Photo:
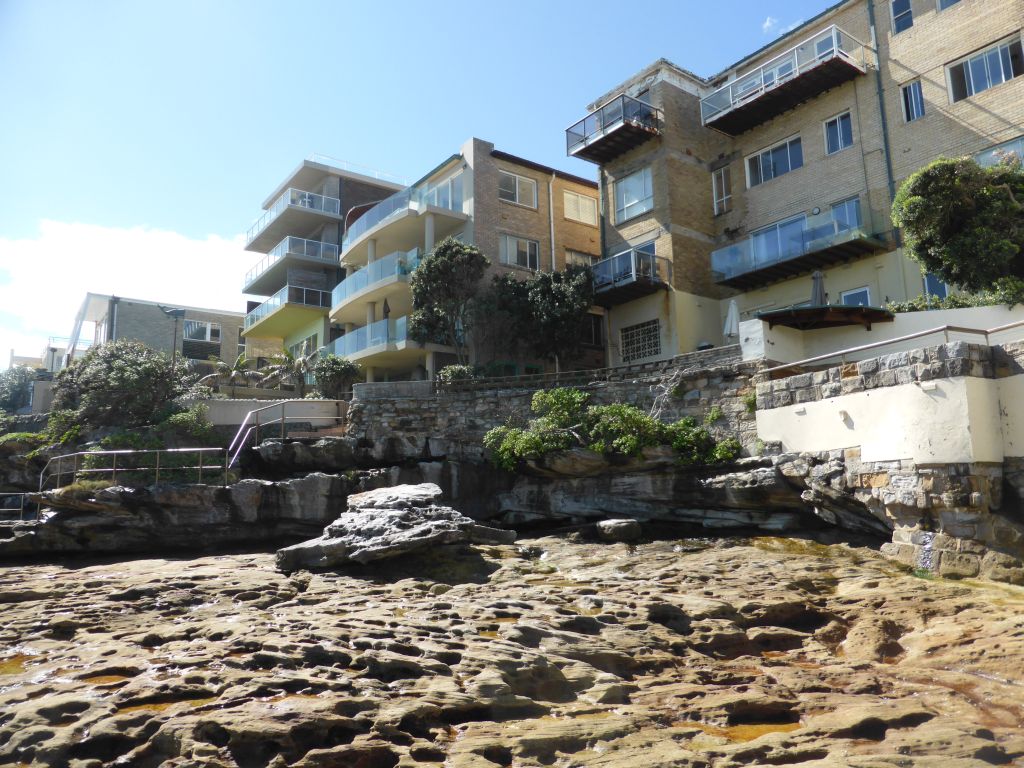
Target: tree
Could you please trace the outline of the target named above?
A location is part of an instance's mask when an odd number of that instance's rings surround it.
[[[0,373],[0,410],[14,413],[30,404],[31,400],[31,390],[32,382],[37,378],[34,371],[23,366],[14,366]]]
[[[480,292],[473,306],[473,339],[478,361],[485,365],[500,360],[518,360],[531,332],[531,312],[529,302],[529,283],[510,273],[493,276],[487,288]]]
[[[294,387],[296,395],[300,398],[304,397],[307,385],[307,378],[312,375],[315,362],[318,357],[318,353],[314,352],[308,355],[295,355],[287,350],[282,350],[281,354],[275,356],[263,370],[261,381],[272,385],[290,385]]]
[[[459,364],[467,363],[466,339],[471,327],[471,307],[481,279],[490,262],[478,249],[449,237],[440,242],[430,253],[426,254],[409,280],[414,302],[408,328],[409,336],[420,343],[437,342],[454,347]]]
[[[350,393],[352,384],[360,378],[361,369],[358,364],[345,358],[334,355],[328,355],[317,360],[313,367],[313,374],[317,390],[329,399],[342,399]]]
[[[121,339],[90,348],[82,358],[73,362],[55,377],[52,410],[73,410],[73,420],[84,426],[141,426],[154,423],[176,398],[186,394],[195,382],[195,376],[188,361],[178,360],[173,363],[163,354],[137,341]]]
[[[211,356],[210,360],[216,371],[199,379],[199,384],[226,384],[231,387],[230,397],[235,397],[235,388],[240,385],[245,386],[260,379],[261,375],[249,367],[249,361],[243,353],[238,355],[234,362],[230,363],[216,356]]]
[[[531,322],[527,338],[534,353],[542,358],[555,360],[556,372],[560,371],[562,361],[568,361],[579,355],[582,342],[583,324],[594,299],[593,276],[589,267],[569,264],[563,272],[537,273],[529,280],[528,294]]]
[[[1024,278],[1024,173],[1019,162],[1005,162],[990,168],[981,167],[971,158],[948,159],[943,157],[914,173],[901,186],[895,198],[892,211],[893,224],[904,230],[907,251],[924,269],[957,286],[970,291],[980,291],[991,287],[1004,278]]]

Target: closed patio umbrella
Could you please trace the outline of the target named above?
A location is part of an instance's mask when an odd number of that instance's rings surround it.
[[[730,301],[723,329],[723,335],[727,338],[739,336],[739,325],[740,315],[737,303],[734,299]]]
[[[820,270],[816,270],[812,275],[812,286],[810,300],[810,306],[825,306],[827,302],[824,284],[824,278],[823,274]]]

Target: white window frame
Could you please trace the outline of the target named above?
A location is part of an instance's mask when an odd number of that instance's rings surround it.
[[[650,359],[661,355],[661,328],[660,319],[656,318],[619,329],[620,357],[623,363],[628,363],[636,361]],[[645,334],[653,330],[653,336],[645,338]]]
[[[923,90],[920,77],[905,84],[900,87],[901,101],[905,123],[913,122],[922,118],[927,114],[923,97]],[[908,108],[908,100],[907,95],[910,90],[916,87],[916,95],[912,95],[911,101],[916,103],[920,113],[911,118]]]
[[[587,225],[596,227],[599,223],[597,199],[571,190],[563,190],[563,212],[564,218]],[[588,216],[584,215],[584,208],[593,215]],[[575,208],[576,216],[571,215],[571,208]]]
[[[615,181],[613,185],[613,191],[615,203],[615,223],[619,224],[644,214],[653,209],[653,188],[652,175],[650,166],[646,166]],[[632,202],[620,206],[619,193],[623,185],[636,177],[639,177],[641,190],[643,195]]]
[[[721,215],[732,210],[731,177],[730,167],[727,165],[712,171],[713,206],[715,216]],[[721,187],[722,195],[719,197],[719,187]]]
[[[210,321],[190,319],[183,320],[182,335],[182,340],[213,343],[220,343],[222,337],[220,323]],[[192,338],[187,335],[187,330],[190,325],[195,328],[201,326],[205,326],[204,331],[205,338]],[[213,330],[216,329],[216,338],[213,338]]]
[[[506,176],[515,179],[515,192],[514,199],[504,196],[499,179],[498,194],[499,200],[529,208],[536,210],[538,205],[538,196],[537,183],[534,179],[511,172],[499,169],[499,175]],[[523,189],[532,189],[533,202],[529,203],[523,202]]]
[[[868,286],[862,286],[860,287],[840,292],[840,304],[846,306],[871,306],[870,289]],[[862,305],[858,304],[847,304],[846,299],[847,297],[862,293],[863,292],[866,296],[866,303]]]
[[[744,158],[744,170],[748,189],[759,186],[799,169],[804,166],[802,140],[800,134],[795,134],[749,155]],[[790,165],[789,169],[783,173],[774,175],[770,178],[766,179],[762,177],[756,184],[752,183],[752,179],[750,171],[750,159],[758,158],[759,167],[763,167],[760,158],[766,154],[769,154],[783,146],[787,148],[787,157]],[[801,148],[801,165],[796,168],[792,168],[792,157],[791,146],[795,141],[799,141]]]
[[[900,30],[896,30],[897,16],[895,6],[895,0],[891,0],[889,4],[890,8],[891,24],[892,34],[895,35],[912,28],[914,24],[913,13],[913,4],[912,0],[907,0],[907,10],[899,15],[901,18],[909,15],[910,21],[910,25],[904,29]]]
[[[946,80],[949,103],[953,104],[965,101],[998,86],[1024,75],[1013,75],[1012,70],[1009,77],[991,85],[979,91],[973,90],[970,62],[977,59],[985,59],[993,52],[1016,43],[1020,45],[1024,55],[1024,35],[1017,32],[990,45],[969,54],[945,65]],[[965,64],[965,84],[967,88],[967,94],[962,99],[954,99],[952,69]],[[1000,54],[1000,72],[1002,75],[1002,58]],[[988,73],[987,61],[986,63],[986,73]]]
[[[855,142],[853,127],[852,114],[849,109],[823,121],[823,127],[824,143],[826,156],[833,156],[853,146]],[[839,141],[839,145],[837,149],[829,151],[828,134],[829,124],[836,122],[837,134]],[[850,132],[850,144],[842,144],[843,138],[841,128],[841,120],[845,117],[849,118]]]
[[[540,245],[538,241],[506,233],[500,235],[499,250],[499,259],[503,265],[515,268],[537,271],[540,265]],[[518,242],[527,243],[527,264],[521,264],[516,261],[511,260],[510,255],[514,253],[518,259]],[[531,255],[531,246],[534,253],[535,265],[530,265]]]

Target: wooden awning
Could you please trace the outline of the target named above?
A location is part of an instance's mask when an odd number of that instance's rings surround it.
[[[895,319],[893,313],[878,307],[839,305],[823,305],[819,306],[798,306],[758,313],[756,318],[768,322],[770,329],[777,325],[803,330],[861,325],[870,330],[873,323],[891,322]]]

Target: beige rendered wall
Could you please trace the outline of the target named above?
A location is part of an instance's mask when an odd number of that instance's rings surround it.
[[[266,408],[272,404],[265,400],[221,399],[208,399],[200,402],[206,407],[208,420],[216,426],[237,426],[243,423],[248,413],[255,410]],[[332,401],[305,400],[299,403],[285,405],[285,414],[288,418],[301,416],[303,421],[311,421],[314,427],[334,426],[338,424],[337,416],[344,415],[347,409],[347,403],[338,404]],[[280,418],[281,409],[275,407],[261,412],[261,422]]]

